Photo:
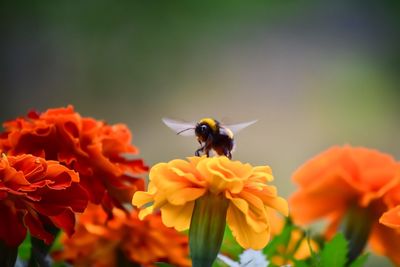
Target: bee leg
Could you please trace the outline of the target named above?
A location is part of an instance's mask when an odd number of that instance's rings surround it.
[[[210,151],[213,147],[212,144],[213,140],[212,136],[209,136],[207,139],[203,148],[203,150],[205,153],[207,157],[209,157]]]
[[[200,152],[202,152],[203,148],[200,148],[195,151],[195,156],[199,157],[200,156]]]
[[[232,159],[232,157],[231,150],[224,148],[223,150],[223,154],[230,159]]]

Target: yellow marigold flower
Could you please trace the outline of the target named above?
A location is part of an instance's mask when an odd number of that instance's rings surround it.
[[[192,213],[194,218],[203,204],[210,201],[216,208],[220,207],[220,212],[212,215],[217,218],[219,213],[223,217],[225,226],[225,214],[227,223],[238,243],[244,248],[261,249],[268,243],[270,236],[270,226],[269,209],[275,209],[285,215],[289,214],[287,201],[277,195],[277,189],[273,186],[266,184],[274,179],[269,166],[253,166],[236,161],[229,160],[226,156],[220,157],[189,157],[187,161],[178,159],[165,163],[159,163],[150,170],[150,181],[147,192],[136,192],[132,202],[134,206],[142,207],[150,203],[154,203],[140,211],[139,217],[143,218],[157,209],[161,210],[163,223],[178,230],[185,230],[189,228],[192,218]],[[195,202],[198,208],[195,210]],[[208,214],[203,212],[204,217]]]

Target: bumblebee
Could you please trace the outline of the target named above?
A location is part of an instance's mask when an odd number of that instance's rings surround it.
[[[191,123],[165,118],[161,120],[179,135],[186,136],[196,136],[200,146],[195,152],[196,157],[204,153],[208,158],[212,149],[217,155],[224,155],[231,159],[235,144],[234,141],[234,134],[256,122],[256,120],[227,126],[223,125],[217,120],[210,118],[204,118],[197,122]]]

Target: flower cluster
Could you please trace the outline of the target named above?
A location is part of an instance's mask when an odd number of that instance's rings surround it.
[[[188,241],[187,236],[177,233],[174,229],[168,228],[162,224],[160,215],[155,214],[147,217],[142,221],[138,219],[137,211],[133,210],[129,213],[116,208],[113,209],[113,218],[107,221],[107,214],[99,206],[89,205],[85,213],[80,216],[76,232],[72,238],[63,237],[64,250],[56,253],[55,257],[61,260],[66,260],[76,266],[95,266],[100,267],[117,266],[117,264],[127,260],[138,264],[145,267],[155,267],[154,263],[159,261],[169,263],[175,266],[186,267],[190,266],[190,261],[188,257]]]
[[[9,155],[30,154],[42,157],[48,160],[56,160],[79,173],[81,180],[80,184],[86,189],[89,194],[90,201],[97,204],[101,203],[110,210],[114,206],[121,207],[123,203],[129,203],[133,193],[137,190],[143,190],[144,186],[143,180],[134,176],[147,172],[147,168],[141,159],[132,159],[131,154],[138,154],[138,149],[131,144],[131,134],[128,128],[122,124],[110,125],[92,118],[82,117],[74,111],[72,105],[66,108],[50,109],[42,113],[30,112],[27,117],[20,118],[4,123],[5,131],[0,137],[0,150]]]
[[[360,224],[351,228],[360,231],[362,224],[365,229],[357,235],[364,235],[374,250],[379,253],[388,256],[396,265],[400,264],[400,254],[397,250],[400,246],[400,234],[398,230],[400,226],[399,206],[400,202],[400,165],[391,156],[374,150],[363,148],[355,148],[348,146],[334,147],[315,157],[297,170],[292,179],[301,187],[290,199],[292,215],[295,222],[302,224],[309,223],[317,219],[324,218],[328,219],[330,223],[327,230],[327,235],[331,236],[338,229],[345,218],[351,216],[353,225],[357,220]]]
[[[6,244],[12,247],[17,246],[24,240],[27,231],[26,226],[32,235],[49,243],[53,240],[52,235],[45,229],[49,226],[55,226],[62,229],[70,235],[73,233],[75,222],[74,212],[81,212],[86,208],[88,201],[87,195],[85,191],[79,183],[79,178],[78,174],[55,161],[47,161],[42,158],[29,155],[7,156],[3,155],[0,159],[0,212],[1,216],[0,225],[0,239]]]
[[[0,135],[0,247],[2,254],[0,265],[11,265],[16,262],[18,247],[29,233],[33,236],[30,263],[34,264],[46,261],[46,250],[52,242],[55,228],[65,231],[62,237],[63,249],[53,253],[54,258],[72,263],[76,266],[93,266],[97,267],[135,265],[154,267],[156,262],[163,262],[182,267],[211,267],[219,254],[225,229],[246,252],[239,264],[222,255],[218,256],[236,267],[251,263],[260,265],[307,264],[311,262],[324,264],[329,251],[337,247],[342,257],[339,266],[348,266],[359,257],[368,243],[375,252],[390,258],[395,265],[400,264],[400,163],[388,155],[375,150],[348,146],[331,148],[307,162],[294,173],[293,179],[300,189],[290,197],[291,217],[285,221],[275,213],[289,216],[288,202],[278,195],[276,187],[270,184],[274,178],[269,166],[254,166],[222,156],[210,157],[190,157],[185,160],[178,159],[154,165],[150,171],[147,191],[142,177],[148,170],[142,159],[137,158],[138,149],[131,144],[131,133],[125,124],[112,125],[78,114],[71,105],[65,108],[50,109],[42,113],[31,112],[26,116],[4,123],[5,130]],[[312,240],[297,224],[304,225],[320,219],[329,220],[325,235],[329,239],[338,231],[343,232],[324,245]],[[175,232],[189,229],[189,236]],[[275,239],[266,247],[271,238]]]

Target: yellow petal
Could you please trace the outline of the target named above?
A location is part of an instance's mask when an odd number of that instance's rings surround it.
[[[183,187],[188,186],[191,184],[183,177],[179,175],[175,172],[167,165],[160,165],[155,169],[151,169],[150,175],[151,181],[158,190],[163,192],[164,193],[171,191],[174,191],[178,189]]]
[[[264,186],[262,191],[251,188],[245,188],[244,191],[245,191],[256,196],[262,200],[264,204],[265,205],[277,210],[278,211],[282,214],[286,216],[288,216],[289,211],[288,210],[288,204],[286,200],[281,197],[279,197],[274,194],[271,193],[273,192],[277,193],[275,187],[271,186]]]
[[[249,206],[249,204],[246,200],[239,198],[232,198],[231,203],[236,206],[236,208],[242,212],[245,217],[247,224],[251,227],[252,227],[255,232],[260,232],[264,231],[268,228],[268,224],[266,215],[266,211],[262,202],[256,203],[256,206],[253,205]],[[252,200],[256,202],[255,198]]]
[[[170,204],[166,204],[160,209],[162,214],[162,220],[164,224],[168,227],[174,227],[176,230],[181,231],[185,230],[189,228],[192,214],[193,213],[194,201],[190,202],[189,202],[184,205],[178,206]]]
[[[273,199],[266,205],[278,211],[283,215],[286,216],[290,215],[289,214],[289,209],[287,201],[283,198],[281,197],[277,197]]]
[[[270,233],[269,228],[262,232],[257,233],[246,223],[246,219],[244,214],[234,205],[230,203],[227,213],[227,222],[229,227],[232,231],[233,235],[237,241],[242,247],[246,249],[251,248],[257,250],[263,249],[269,241],[270,237]]]
[[[147,207],[143,209],[141,209],[138,215],[139,219],[142,220],[148,215],[152,213],[154,210],[154,206],[150,206],[148,207]]]
[[[185,203],[193,201],[202,196],[206,191],[204,188],[184,188],[182,189],[177,191],[171,194],[166,196],[168,201],[169,202],[174,205],[184,205]]]
[[[137,207],[139,208],[145,205],[146,204],[154,201],[154,197],[153,194],[147,192],[139,191],[135,193],[132,199],[132,204]]]
[[[240,192],[244,186],[244,182],[247,178],[247,176],[238,176],[234,168],[228,169],[220,163],[225,159],[229,161],[229,160],[223,157],[216,157],[202,160],[198,163],[197,168],[202,177],[208,182],[209,190],[213,193],[217,194],[226,189],[231,191]],[[242,164],[243,169],[246,169],[244,164]],[[247,168],[250,174],[251,168]],[[243,170],[240,171],[243,172]]]
[[[172,171],[177,175],[181,177],[185,180],[184,182],[190,185],[195,184],[193,185],[199,186],[203,186],[203,188],[206,184],[206,180],[205,182],[204,179],[198,177],[197,170],[193,169],[194,170],[186,170],[186,171],[175,167],[171,167],[171,171]]]
[[[274,177],[273,177],[271,168],[268,166],[257,166],[253,168],[253,173],[249,179],[250,180],[252,180],[262,182],[269,182],[273,181]]]

